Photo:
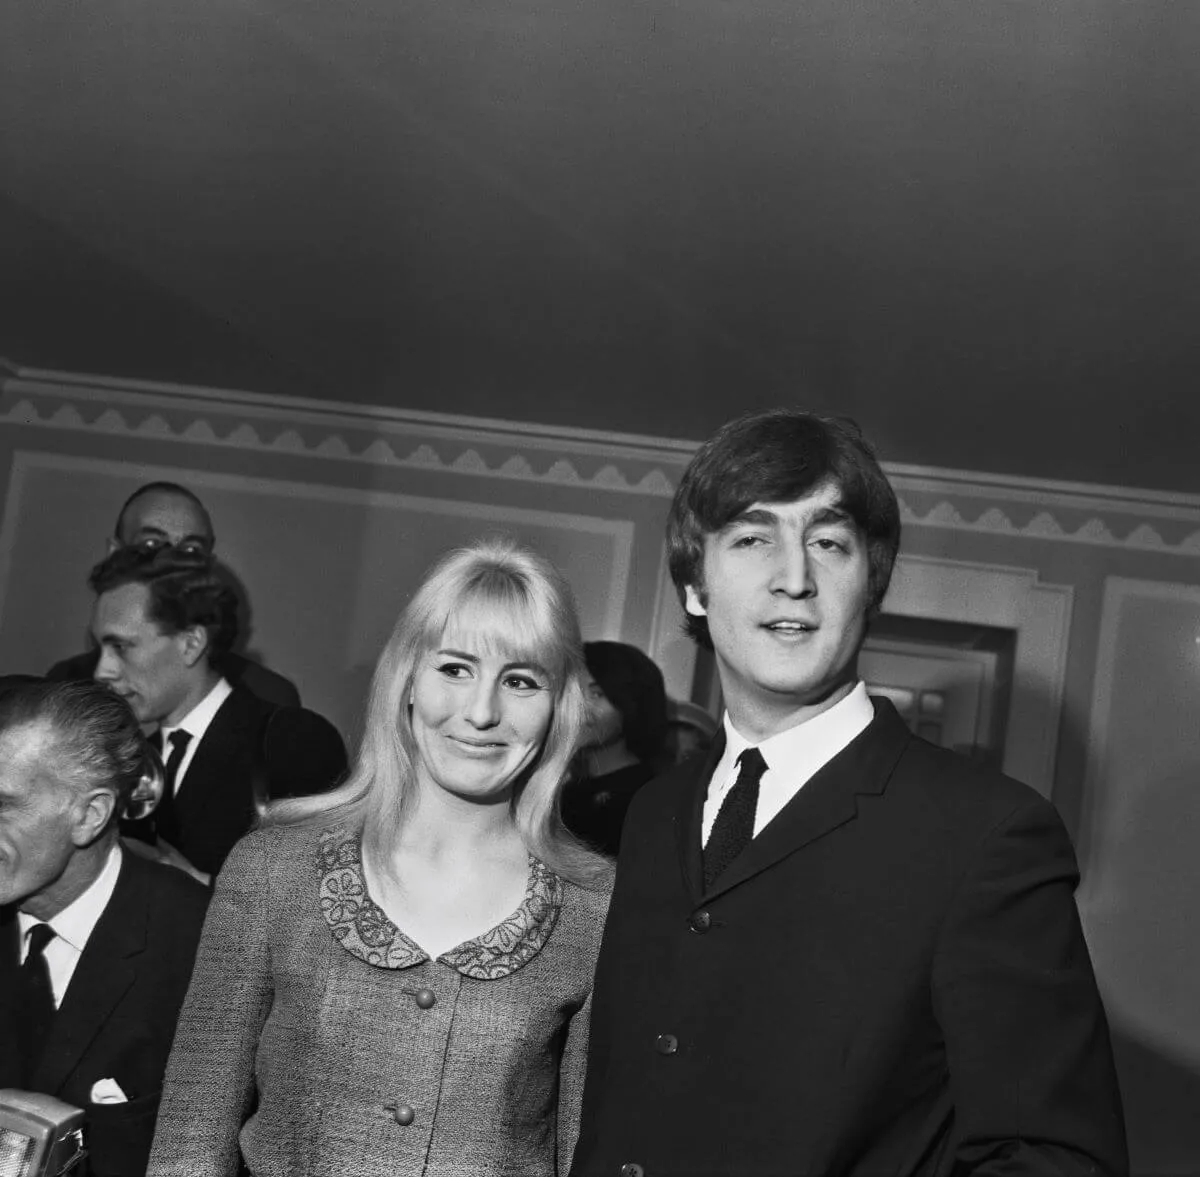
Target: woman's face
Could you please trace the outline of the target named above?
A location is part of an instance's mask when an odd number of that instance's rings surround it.
[[[608,698],[598,683],[589,676],[585,686],[585,696],[587,708],[587,718],[584,736],[584,747],[597,748],[614,743],[621,737],[623,729],[623,720],[621,714]]]
[[[549,674],[535,662],[496,652],[469,631],[447,630],[440,645],[426,654],[418,666],[412,693],[412,727],[418,752],[418,768],[422,785],[431,785],[468,800],[497,801],[509,798],[513,784],[539,753],[553,717],[554,693]]]

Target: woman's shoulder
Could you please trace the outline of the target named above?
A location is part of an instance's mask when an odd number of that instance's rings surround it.
[[[353,835],[344,826],[332,822],[297,825],[266,825],[251,831],[237,843],[226,862],[225,870],[269,871],[273,874],[294,875],[314,875],[327,846],[349,840]]]

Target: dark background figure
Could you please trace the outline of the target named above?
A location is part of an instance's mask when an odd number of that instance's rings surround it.
[[[638,789],[660,772],[668,722],[667,703],[662,673],[652,659],[632,645],[613,641],[586,642],[584,654],[591,681],[588,686],[588,719],[579,772],[565,790],[562,803],[563,822],[579,837],[612,857],[618,853],[622,828],[630,802]]]
[[[668,699],[668,719],[664,753],[668,766],[676,765],[693,755],[706,753],[710,749],[719,730],[719,726],[710,713],[697,704],[692,702]]]
[[[185,552],[212,556],[217,541],[208,511],[196,495],[179,484],[168,482],[154,482],[141,486],[131,494],[120,509],[108,545],[109,554],[121,547],[135,547],[151,550],[172,545]],[[298,689],[287,678],[232,650],[226,650],[222,659],[222,674],[233,685],[242,685],[260,698],[280,706],[300,706]],[[56,681],[92,680],[100,652],[94,648],[57,662],[47,672],[46,678]]]
[[[888,700],[869,698],[856,667],[868,620],[884,598],[899,544],[900,514],[895,494],[856,426],[782,409],[732,421],[700,448],[679,484],[668,522],[670,569],[694,639],[713,648],[726,708],[722,735],[705,761],[693,759],[638,792],[628,813],[594,989],[588,1076],[573,1177],[777,1177],[781,1174],[917,1177],[1119,1175],[1129,1172],[1124,1127],[1108,1029],[1073,898],[1079,872],[1064,826],[1053,806],[1029,787],[912,735]]]
[[[93,569],[89,582],[96,596],[91,631],[101,653],[94,676],[126,700],[141,723],[152,728],[168,776],[163,798],[153,818],[155,835],[204,875],[215,875],[235,842],[253,826],[258,810],[271,797],[321,792],[339,781],[347,765],[341,735],[322,717],[304,708],[278,708],[225,678],[221,667],[238,627],[236,596],[210,556],[176,547],[147,548],[119,547]],[[287,731],[286,741],[268,735],[269,731]]]
[[[136,1177],[145,1172],[167,1058],[188,984],[208,898],[206,889],[180,872],[121,850],[118,841],[118,815],[145,773],[150,752],[127,704],[98,684],[7,681],[0,685],[0,1085],[53,1095],[86,1111],[85,1140],[91,1177]]]

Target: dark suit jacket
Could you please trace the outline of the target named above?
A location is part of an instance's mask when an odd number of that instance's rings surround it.
[[[209,892],[178,869],[154,864],[125,851],[115,891],[87,943],[57,1014],[32,1087],[86,1110],[86,1138],[92,1177],[136,1177],[145,1172],[167,1060],[190,977]],[[18,965],[18,928],[14,909],[0,909],[0,1087],[19,1085],[14,1056],[11,989]],[[128,1097],[126,1104],[93,1105],[88,1101],[93,1083],[105,1077],[116,1081]]]
[[[258,663],[229,652],[222,657],[220,667],[222,673],[233,686],[241,685],[260,698],[277,706],[300,707],[299,691],[290,680]],[[94,648],[88,651],[57,662],[47,671],[45,677],[51,681],[91,681],[99,658],[99,651]]]
[[[594,991],[589,1069],[573,1177],[814,1177],[1119,1174],[1128,1171],[1124,1133],[1107,1027],[1074,904],[1077,865],[1054,807],[1028,788],[911,736],[890,704],[876,700],[874,722],[805,786],[707,892],[701,883],[701,805],[715,759],[693,761],[640,791],[629,812]]]
[[[319,714],[299,708],[276,708],[242,688],[235,686],[201,739],[174,799],[173,810],[164,811],[157,819],[158,833],[200,870],[215,875],[234,844],[252,828],[255,820],[255,776],[269,797],[318,793],[331,787],[346,771],[345,747],[336,729]],[[287,746],[272,748],[267,742],[268,726],[287,723]]]

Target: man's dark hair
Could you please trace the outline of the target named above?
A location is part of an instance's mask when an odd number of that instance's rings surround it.
[[[114,529],[114,537],[118,543],[123,543],[122,530],[125,516],[131,506],[141,498],[149,494],[156,493],[170,494],[187,499],[198,511],[204,520],[208,536],[213,539],[213,530],[210,516],[204,505],[195,493],[179,484],[167,481],[156,481],[139,486],[125,501],[119,510]]]
[[[593,641],[584,644],[584,655],[589,673],[621,716],[624,741],[630,752],[643,761],[652,760],[660,753],[667,734],[668,722],[666,695],[662,672],[653,660],[634,646],[614,641]]]
[[[840,493],[840,504],[864,535],[867,541],[869,608],[877,611],[887,590],[899,544],[900,517],[897,499],[870,446],[853,420],[842,418],[827,418],[786,408],[745,415],[722,426],[695,454],[676,490],[666,528],[670,573],[682,601],[687,585],[702,589],[704,537],[725,527],[756,502],[794,502],[830,482]],[[687,633],[702,645],[712,648],[706,618],[686,615]]]
[[[100,683],[82,681],[58,682],[35,680],[10,686],[0,694],[0,733],[41,722],[50,725],[55,734],[52,770],[67,783],[81,792],[93,788],[110,788],[115,794],[119,813],[152,761],[150,752],[137,721],[126,702]]]
[[[210,663],[214,663],[231,648],[238,635],[237,596],[219,572],[213,559],[200,553],[185,552],[171,547],[149,550],[133,547],[123,547],[117,549],[92,569],[88,584],[97,596],[127,584],[144,584],[148,590],[147,617],[168,633],[177,633],[196,626],[204,627],[208,634]]]

